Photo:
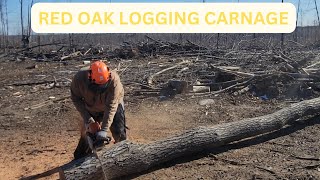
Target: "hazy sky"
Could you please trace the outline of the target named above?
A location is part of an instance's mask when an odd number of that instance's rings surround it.
[[[317,16],[315,8],[315,1],[317,2],[318,9],[320,12],[320,0],[304,0],[300,0],[300,8],[298,25],[304,25],[302,26],[310,25],[314,25],[317,21]],[[8,8],[9,24],[10,34],[15,34],[20,33],[20,11],[19,0],[8,0]],[[202,0],[111,0],[111,2],[202,2]],[[91,2],[110,2],[110,0],[54,0],[34,0],[34,2]],[[239,0],[241,2],[281,2],[281,0]],[[32,0],[23,0],[24,6],[24,13],[27,17],[28,6]],[[238,2],[238,0],[204,0],[208,3],[211,2]],[[298,4],[299,0],[284,0],[284,2],[288,2],[293,3],[298,10]],[[300,18],[302,14],[302,19]]]

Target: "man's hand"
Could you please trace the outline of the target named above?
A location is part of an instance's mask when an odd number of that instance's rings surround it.
[[[90,133],[94,134],[102,129],[101,128],[101,127],[99,123],[94,121],[95,120],[91,117],[85,125],[86,127],[86,131]]]
[[[96,133],[96,139],[99,140],[104,141],[108,141],[109,139],[107,137],[107,132],[103,130],[99,131]]]
[[[98,131],[95,135],[95,141],[93,145],[95,145],[93,146],[99,149],[105,145],[110,143],[111,139],[111,138],[107,136],[107,132],[104,130],[100,130],[102,131]]]

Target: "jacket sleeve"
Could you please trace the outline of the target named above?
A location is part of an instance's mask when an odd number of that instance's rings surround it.
[[[115,79],[110,85],[112,87],[108,87],[111,89],[107,93],[105,104],[106,107],[104,112],[101,129],[107,131],[110,127],[111,126],[115,115],[119,104],[122,97],[123,87],[121,83],[119,78]]]
[[[77,74],[73,79],[70,90],[71,90],[71,97],[72,101],[76,108],[80,113],[83,119],[83,122],[86,124],[91,117],[91,116],[88,111],[87,111],[85,107],[85,103],[82,96],[81,97],[81,92],[79,90],[79,82],[77,80]]]

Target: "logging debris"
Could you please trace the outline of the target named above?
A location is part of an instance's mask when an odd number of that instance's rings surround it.
[[[85,46],[83,45],[73,45],[71,49],[66,44],[56,43],[42,45],[55,48],[55,50],[39,53],[36,46],[27,48],[17,51],[14,55],[14,60],[19,61],[33,60],[43,62],[58,62],[64,64],[73,61],[82,61],[85,67],[91,60],[100,59],[109,61],[117,61],[118,65],[117,69],[125,85],[130,86],[130,95],[145,96],[172,97],[178,94],[183,94],[193,96],[207,96],[218,95],[221,93],[228,93],[232,95],[237,95],[249,93],[263,100],[276,98],[281,99],[299,100],[318,95],[320,90],[320,76],[319,51],[289,51],[285,52],[278,50],[262,50],[251,49],[239,50],[235,49],[229,50],[222,50],[196,44],[190,41],[182,43],[163,41],[145,35],[145,40],[140,42],[123,42],[118,48],[112,49],[96,45]],[[61,77],[67,72],[61,72],[56,75],[57,80],[39,80],[35,79],[34,82],[13,82],[7,86],[39,85],[43,84],[46,86],[41,89],[69,86],[71,81],[62,80]],[[38,65],[31,65],[26,68],[31,69],[35,68],[40,69]],[[240,42],[241,46],[247,42]],[[75,69],[71,74],[75,73],[77,69]]]

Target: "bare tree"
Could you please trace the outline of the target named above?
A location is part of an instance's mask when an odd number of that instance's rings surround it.
[[[317,12],[317,16],[319,25],[320,27],[320,19],[317,5],[316,0],[314,0],[316,12]]]
[[[34,2],[33,0],[32,0],[28,8],[28,23],[27,36],[30,37],[31,33],[31,8]]]
[[[21,31],[22,39],[24,34],[24,29],[23,14],[23,0],[19,0],[20,4],[20,17],[21,27]]]
[[[5,4],[5,8],[6,20],[6,33],[7,31],[6,38],[6,43],[8,46],[9,42],[8,40],[9,36],[9,28],[8,15],[8,11],[7,7],[8,9],[7,0],[4,0]]]
[[[284,33],[281,33],[281,47],[283,50],[284,46]],[[282,0],[282,4],[284,1],[285,0]]]
[[[27,24],[27,28],[25,30],[24,22],[23,5],[23,0],[19,0],[20,4],[20,13],[21,29],[21,35],[22,39],[21,39],[23,44],[23,48],[29,46],[29,40],[31,33],[31,17],[30,13],[31,9],[32,6],[34,1],[32,0],[30,4],[28,4]]]
[[[74,34],[70,33],[68,34],[69,38],[69,49],[71,50],[73,47],[73,43],[74,45],[73,41],[74,43]],[[70,2],[72,2],[72,0],[67,0]],[[111,2],[111,0],[110,0],[110,4]]]
[[[4,19],[4,15],[3,8],[4,10],[3,5],[3,1],[0,1],[0,15],[1,31],[2,35],[1,39],[1,43],[0,46],[3,47],[5,46],[4,38],[5,36],[5,29],[4,25],[5,27]]]
[[[0,45],[5,52],[8,45],[8,21],[7,4],[7,0],[1,0],[0,3],[0,16],[1,32],[1,43]]]
[[[298,8],[296,18],[296,28],[298,26],[299,13],[300,7],[300,0],[298,2]],[[294,41],[297,42],[298,42],[298,30],[296,29],[294,35]]]
[[[23,12],[23,0],[19,0],[20,4],[20,14],[21,30],[21,38],[22,36],[21,40],[23,45],[21,46],[24,48],[26,48],[29,43],[29,39],[28,36],[24,35],[24,27]]]

